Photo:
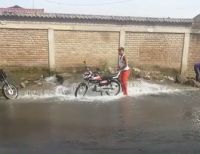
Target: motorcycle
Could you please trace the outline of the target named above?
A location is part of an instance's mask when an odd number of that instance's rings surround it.
[[[3,95],[8,99],[16,99],[18,95],[18,90],[14,85],[9,83],[7,79],[6,80],[7,76],[6,74],[1,68],[0,71],[0,82],[1,82],[3,83],[2,90]]]
[[[80,97],[85,96],[86,92],[87,94],[88,89],[92,89],[93,92],[99,92],[102,96],[104,92],[105,93],[110,96],[115,96],[119,94],[120,92],[121,86],[120,88],[120,83],[118,79],[120,74],[120,71],[113,74],[109,76],[102,76],[98,73],[100,72],[94,72],[90,70],[87,66],[85,60],[84,62],[86,69],[86,71],[82,74],[83,78],[85,81],[80,83],[77,87],[75,91],[75,97]]]

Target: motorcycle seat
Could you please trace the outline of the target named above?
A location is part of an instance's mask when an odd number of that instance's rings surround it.
[[[112,74],[111,75],[105,76],[102,77],[102,80],[107,80],[114,79],[112,78],[116,75]]]

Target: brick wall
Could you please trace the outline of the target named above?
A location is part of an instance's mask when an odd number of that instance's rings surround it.
[[[117,51],[119,44],[119,33],[117,32],[96,32],[76,31],[55,31],[55,41],[56,65],[56,69],[59,70],[71,67],[78,67],[83,65],[83,61],[86,60],[89,66],[100,66],[104,64],[107,61],[108,65],[113,66],[117,64]]]
[[[56,69],[57,71],[69,68],[78,67],[83,66],[83,61],[86,60],[89,66],[101,66],[106,63],[110,66],[116,66],[117,62],[117,49],[119,46],[119,32],[76,31],[56,30],[54,31],[55,49],[55,55]],[[130,65],[141,66],[159,66],[165,68],[171,68],[180,70],[181,66],[184,38],[184,34],[154,33],[130,32],[126,32],[125,39],[125,46],[126,52]],[[36,67],[40,68],[43,67],[48,68],[48,30],[10,29],[4,29],[0,28],[0,67],[8,67],[12,68],[23,67]],[[194,63],[200,61],[200,34],[191,34],[188,62],[188,74],[192,77],[194,74],[193,67]]]
[[[9,29],[0,29],[0,67],[15,67],[13,68],[22,67],[48,67],[48,34],[47,30],[29,30]]]
[[[200,62],[200,34],[191,34],[190,41],[189,53],[188,58],[188,74],[189,76],[193,76],[195,75],[194,72],[194,64],[198,62]]]
[[[171,68],[176,69],[180,71],[181,64],[182,58],[184,36],[184,34],[175,34],[155,33],[141,33],[127,32],[126,35],[126,44],[125,46],[127,54],[129,58],[130,63],[137,65],[138,65],[159,66],[165,68]]]

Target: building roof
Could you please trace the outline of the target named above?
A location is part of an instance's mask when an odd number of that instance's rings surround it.
[[[173,24],[192,24],[193,20],[194,19],[184,18],[159,18],[145,17],[141,17],[123,16],[112,16],[96,15],[92,15],[74,14],[67,14],[49,13],[44,13],[38,12],[32,13],[4,12],[0,12],[0,19],[4,18],[5,19],[11,19],[9,18],[16,19],[21,19],[19,18],[30,20],[36,19],[35,20],[39,19],[46,20],[56,20],[69,21],[73,20],[82,22],[83,21],[94,21],[105,22],[130,23],[141,23],[145,22],[150,23],[161,23],[166,24],[164,23]]]
[[[23,8],[17,5],[15,5],[13,6],[6,9],[8,9],[12,8],[16,9],[16,8],[20,9],[24,9]]]
[[[6,13],[21,14],[27,14],[40,13],[44,13],[44,9],[29,9],[23,8],[17,5],[14,6],[6,8],[0,8],[0,14]]]

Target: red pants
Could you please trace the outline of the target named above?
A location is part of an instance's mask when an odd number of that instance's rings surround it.
[[[128,79],[130,74],[130,70],[125,70],[121,72],[120,77],[121,85],[123,94],[126,95],[128,95],[128,88],[127,90],[128,86],[127,88],[128,84]]]

